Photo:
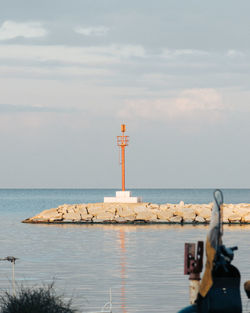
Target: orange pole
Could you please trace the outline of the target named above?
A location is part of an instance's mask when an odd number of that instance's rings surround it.
[[[121,146],[121,150],[122,166],[122,191],[125,191],[125,146],[123,145]]]
[[[125,136],[126,126],[127,125],[123,124],[121,126],[122,136],[117,136],[117,143],[118,145],[121,149],[121,156],[122,174],[122,191],[125,191],[125,148],[128,144],[129,138],[129,136]]]

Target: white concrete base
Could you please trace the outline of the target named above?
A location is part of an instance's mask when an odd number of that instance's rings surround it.
[[[131,197],[131,191],[117,191],[116,193],[116,197],[104,197],[104,203],[138,203],[142,202],[142,201],[141,197]]]

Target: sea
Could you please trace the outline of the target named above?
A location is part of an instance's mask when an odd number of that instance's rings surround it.
[[[143,313],[162,312],[175,313],[189,304],[188,277],[184,275],[184,242],[196,243],[199,239],[205,241],[208,227],[203,225],[85,225],[57,225],[25,224],[21,221],[38,213],[45,209],[49,209],[64,204],[103,202],[104,196],[115,196],[115,189],[0,189],[0,258],[11,256],[18,258],[14,266],[15,287],[18,291],[22,287],[39,287],[54,283],[55,290],[67,301],[72,300],[72,305],[81,312],[101,312],[105,304],[112,300],[112,312],[126,313],[145,312]],[[239,268],[242,277],[241,288],[243,306],[246,313],[247,299],[243,290],[243,282],[250,279],[250,225],[233,225],[224,227],[224,244],[228,246],[238,246],[239,250],[235,252],[233,264]],[[182,200],[186,203],[208,203],[213,201],[213,189],[131,189],[133,195],[142,197],[144,202],[159,203],[178,203]],[[0,295],[8,291],[13,293],[12,278],[13,271],[12,263],[2,260],[0,264]],[[250,203],[250,189],[223,189],[225,203]]]

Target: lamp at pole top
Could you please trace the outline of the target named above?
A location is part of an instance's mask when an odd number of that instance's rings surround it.
[[[121,127],[122,136],[117,136],[117,145],[121,147],[123,147],[128,146],[129,140],[129,136],[125,136],[124,134],[126,130],[126,125],[124,124],[122,124]]]
[[[121,124],[121,132],[123,132],[123,134],[126,130],[126,125],[125,124]]]

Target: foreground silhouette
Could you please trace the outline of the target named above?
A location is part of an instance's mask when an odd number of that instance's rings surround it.
[[[52,284],[47,287],[33,288],[20,288],[16,295],[12,295],[7,292],[2,296],[0,298],[0,313],[77,313],[77,311],[71,308],[71,301],[64,303],[61,296],[56,295],[55,291]]]

